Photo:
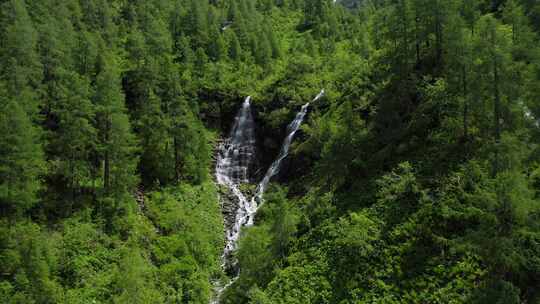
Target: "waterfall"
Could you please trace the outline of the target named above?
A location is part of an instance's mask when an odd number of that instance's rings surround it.
[[[294,120],[288,125],[287,130],[287,136],[284,140],[279,155],[269,168],[266,173],[264,177],[257,187],[256,195],[252,199],[252,204],[254,211],[249,217],[247,224],[249,226],[253,224],[253,218],[258,208],[257,203],[261,204],[263,195],[270,180],[274,176],[279,173],[279,170],[282,162],[288,155],[288,151],[294,137],[296,133],[300,127],[307,113],[310,104],[309,102],[302,106],[300,113],[298,112]],[[325,93],[323,89],[312,101],[313,103],[323,97]]]
[[[233,225],[226,225],[226,242],[222,258],[222,267],[226,269],[236,267],[236,261],[232,260],[231,255],[236,249],[242,226],[252,226],[255,214],[263,202],[263,195],[272,177],[278,174],[282,162],[288,155],[289,148],[296,133],[300,127],[311,103],[306,103],[297,114],[295,118],[287,127],[287,135],[283,143],[278,156],[267,171],[264,177],[257,187],[256,194],[248,199],[240,189],[240,184],[250,183],[250,174],[255,158],[255,141],[254,130],[255,126],[251,112],[251,97],[247,96],[235,119],[235,122],[228,138],[219,146],[216,168],[216,179],[219,184],[227,187],[237,199],[238,204]],[[223,291],[235,281],[238,276],[238,272],[227,285],[216,288],[216,298],[211,301],[212,304],[217,304]],[[323,89],[312,101],[316,101],[325,95]]]
[[[249,95],[245,100],[235,119],[235,122],[228,138],[220,145],[216,171],[217,182],[222,185],[248,183],[249,179],[248,171],[255,157],[255,145],[254,126],[255,126],[251,112],[251,98]]]
[[[235,122],[228,138],[220,145],[217,159],[216,170],[216,179],[219,185],[223,185],[229,188],[238,201],[238,208],[235,212],[236,214],[234,223],[226,228],[226,246],[222,257],[225,262],[228,259],[231,252],[235,249],[235,245],[238,238],[243,221],[250,207],[250,202],[238,187],[242,184],[249,183],[249,171],[255,159],[255,143],[254,128],[255,126],[251,112],[251,97],[248,96],[245,100],[235,119]]]

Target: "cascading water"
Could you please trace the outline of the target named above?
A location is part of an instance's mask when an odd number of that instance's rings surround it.
[[[222,259],[226,261],[233,250],[241,228],[242,222],[242,218],[246,216],[246,212],[249,208],[250,204],[248,200],[239,188],[240,184],[249,182],[249,170],[252,166],[255,158],[255,145],[254,126],[255,126],[251,112],[251,97],[247,96],[237,116],[229,137],[220,145],[216,168],[216,179],[219,184],[228,187],[238,200],[238,209],[237,209],[234,223],[226,225],[226,244]]]
[[[231,183],[236,184],[249,182],[249,178],[248,171],[251,165],[255,155],[255,148],[254,123],[250,106],[251,97],[247,96],[236,118],[229,138],[223,142],[220,148],[221,153],[218,158],[216,173],[218,183],[223,184]]]
[[[286,158],[294,136],[302,124],[310,104],[306,103],[297,114],[295,118],[287,127],[287,136],[282,145],[279,155],[267,171],[263,179],[258,185],[255,195],[249,200],[240,189],[241,183],[249,183],[249,171],[252,167],[255,157],[255,148],[254,123],[251,111],[251,98],[247,97],[236,118],[229,138],[220,145],[216,168],[216,179],[219,184],[228,187],[238,202],[234,223],[226,226],[226,243],[222,257],[224,268],[235,268],[236,261],[232,260],[231,255],[236,248],[242,227],[253,225],[255,214],[263,202],[263,195],[272,177],[278,174],[282,161]],[[226,286],[216,288],[216,296],[210,304],[217,304],[223,291],[237,279],[238,273]],[[324,89],[314,98],[313,102],[324,96]]]
[[[262,197],[271,178],[276,175],[279,171],[281,163],[287,156],[290,145],[291,144],[295,134],[298,130],[302,123],[309,107],[310,103],[306,103],[306,104],[302,106],[301,110],[296,116],[294,120],[288,125],[287,130],[287,134],[288,134],[283,143],[279,154],[276,160],[272,164],[266,173],[263,179],[259,184],[257,190],[255,198],[261,202],[262,202]],[[323,97],[325,93],[323,89],[315,98],[314,98],[312,102],[316,101]],[[252,224],[252,218],[249,219],[251,220],[250,224]]]

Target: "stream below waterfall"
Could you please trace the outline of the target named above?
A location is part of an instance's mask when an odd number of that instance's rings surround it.
[[[222,267],[226,270],[232,270],[233,276],[229,283],[223,286],[216,286],[216,295],[210,304],[218,304],[222,294],[238,277],[240,271],[232,254],[236,250],[242,227],[253,226],[255,214],[263,202],[263,195],[272,177],[279,173],[282,161],[287,157],[290,146],[307,113],[310,103],[306,103],[297,114],[295,118],[287,127],[287,135],[282,144],[279,154],[267,171],[263,179],[259,182],[254,195],[248,198],[241,190],[241,185],[251,183],[250,174],[254,169],[256,155],[255,124],[251,110],[251,98],[249,95],[244,101],[236,117],[228,138],[219,145],[215,172],[217,183],[229,189],[237,203],[236,210],[234,210],[234,222],[225,224],[225,238],[226,242],[222,256]],[[325,95],[323,89],[312,101],[313,103]]]

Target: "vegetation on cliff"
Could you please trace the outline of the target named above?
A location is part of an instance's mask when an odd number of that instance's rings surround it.
[[[298,108],[324,88],[327,96],[314,105],[294,145],[287,165],[266,197],[255,226],[244,231],[237,254],[241,277],[225,292],[222,303],[540,303],[540,160],[538,151],[540,106],[540,5],[534,0],[361,0],[353,11],[329,0],[135,0],[0,0],[0,281],[0,300],[4,303],[208,303],[212,295],[212,281],[224,277],[219,263],[223,242],[223,221],[212,176],[212,155],[217,137],[227,132],[244,95],[253,95],[261,168],[269,164],[278,151],[284,129]]]

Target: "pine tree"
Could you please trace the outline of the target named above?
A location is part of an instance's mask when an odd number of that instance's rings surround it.
[[[271,29],[267,29],[266,31],[266,35],[270,44],[272,52],[272,58],[276,59],[280,57],[281,55],[281,49],[279,43]]]
[[[37,193],[41,186],[40,176],[44,173],[45,165],[44,158],[40,144],[37,129],[32,124],[26,113],[22,108],[19,102],[13,99],[9,100],[2,97],[4,95],[0,86],[0,128],[4,134],[0,137],[0,205],[2,209],[22,213],[32,207],[37,202]]]
[[[261,37],[257,40],[252,40],[256,43],[254,47],[255,58],[257,63],[263,66],[266,66],[270,61],[272,57],[272,48],[269,39],[265,36],[267,35],[261,35]]]
[[[217,25],[210,30],[210,42],[208,48],[208,52],[209,56],[213,61],[217,61],[221,60],[225,55],[226,57],[226,45],[224,40],[217,27]]]
[[[96,131],[94,127],[95,110],[90,100],[90,93],[89,82],[75,73],[61,73],[61,78],[57,85],[58,91],[51,115],[56,118],[57,124],[51,131],[49,144],[47,150],[54,164],[54,173],[68,192],[69,198],[74,200],[84,185],[92,185],[94,168],[90,156],[95,152],[96,136]]]
[[[267,197],[269,203],[273,206],[273,222],[270,230],[272,234],[272,249],[274,254],[280,262],[283,262],[287,255],[292,237],[296,231],[297,216],[287,200],[284,191],[280,189]]]
[[[228,53],[230,58],[235,61],[240,60],[242,57],[242,49],[239,41],[236,35],[232,30],[229,35],[229,53]]]
[[[392,71],[401,81],[405,81],[412,67],[411,64],[412,53],[411,42],[414,42],[412,31],[413,27],[412,25],[413,15],[410,0],[398,0],[384,14],[384,18],[389,18],[384,22],[388,25],[384,34],[384,38],[387,44],[384,49],[387,53],[388,59],[391,63],[391,67]]]
[[[139,168],[143,182],[148,185],[152,185],[156,183],[165,184],[172,179],[171,174],[172,170],[168,166],[169,162],[165,161],[169,156],[166,152],[166,147],[169,143],[168,138],[169,123],[161,108],[161,100],[150,88],[147,97],[140,111],[140,117],[136,123],[141,145],[141,159],[139,164]]]
[[[208,61],[208,57],[203,48],[198,48],[195,53],[195,66],[194,64],[197,73],[201,77],[204,73],[205,67]]]
[[[109,63],[102,72],[98,75],[96,83],[96,92],[95,96],[97,129],[99,132],[99,139],[98,150],[100,154],[100,159],[103,163],[103,186],[106,195],[116,196],[116,197],[129,194],[134,187],[136,182],[135,170],[136,168],[136,160],[135,153],[137,146],[126,111],[124,103],[124,96],[121,91],[119,74],[113,64]],[[114,58],[112,54],[108,54],[108,57]]]
[[[480,53],[480,57],[484,64],[480,67],[485,76],[485,82],[486,97],[490,98],[493,102],[492,131],[495,147],[494,164],[493,173],[496,174],[500,171],[499,154],[499,150],[503,128],[503,116],[506,111],[505,106],[506,93],[504,80],[507,73],[507,66],[509,59],[509,42],[505,36],[499,31],[500,27],[500,23],[491,15],[486,15],[480,19],[478,32],[479,38],[477,47],[483,48]]]
[[[145,36],[145,42],[149,52],[155,56],[165,56],[171,53],[173,44],[170,33],[167,27],[167,24],[162,21],[156,16],[149,14],[149,16],[145,18],[145,22],[140,24],[140,25]]]
[[[229,22],[238,22],[241,17],[239,14],[238,7],[236,2],[238,2],[235,0],[233,0],[228,3],[230,3],[229,6],[227,16]]]
[[[472,33],[468,30],[466,22],[458,12],[455,11],[448,16],[449,23],[445,31],[447,47],[447,59],[449,83],[453,90],[459,95],[462,109],[463,137],[468,140],[469,134],[471,112],[471,83],[473,79],[472,71],[473,63],[473,38]]]
[[[190,45],[189,40],[186,36],[182,36],[179,40],[178,46],[179,50],[179,55],[181,59],[181,62],[185,64],[189,64],[193,63],[195,59],[195,55],[193,50]]]
[[[318,53],[317,46],[313,37],[310,33],[307,33],[304,39],[305,41],[304,46],[305,44],[305,49],[306,53],[312,57],[315,57],[317,54]]]
[[[466,22],[469,29],[472,34],[473,34],[475,30],[475,26],[477,21],[480,16],[479,6],[480,4],[480,0],[463,0],[461,4],[460,10],[461,14]]]
[[[20,0],[10,0],[0,5],[0,17],[4,22],[0,26],[3,28],[0,33],[0,39],[2,39],[0,46],[0,77],[7,80],[7,92],[11,97],[20,96],[20,100],[24,102],[23,107],[32,116],[35,112],[36,105],[34,99],[37,97],[32,92],[39,88],[42,77],[42,66],[36,51],[37,45],[37,35],[32,22],[28,14],[24,1]]]
[[[514,57],[519,60],[530,60],[531,56],[535,56],[532,53],[534,49],[534,34],[529,25],[529,21],[522,6],[515,0],[509,0],[505,5],[503,12],[503,21],[511,26],[512,32],[512,40]]]
[[[128,58],[130,62],[135,64],[137,68],[141,68],[148,53],[148,51],[143,34],[138,30],[132,30],[127,36],[126,46],[126,50],[128,53]]]
[[[303,9],[304,15],[304,20],[303,22],[304,26],[309,28],[318,25],[323,15],[324,4],[327,0],[310,0],[306,1]]]
[[[179,182],[180,180],[189,181],[195,184],[199,184],[206,180],[208,174],[207,169],[210,162],[210,151],[208,139],[204,127],[183,99],[177,99],[173,106],[173,111],[171,129],[170,133],[173,139],[174,155],[175,180]]]
[[[187,26],[187,32],[191,34],[192,40],[192,44],[194,49],[207,47],[209,40],[209,30],[207,16],[207,8],[202,1],[192,0],[191,3],[190,9],[188,13]]]
[[[79,74],[83,75],[94,76],[97,63],[99,38],[92,34],[86,31],[84,31],[78,34],[77,48],[75,53],[76,59],[75,63],[77,66],[77,70]]]

